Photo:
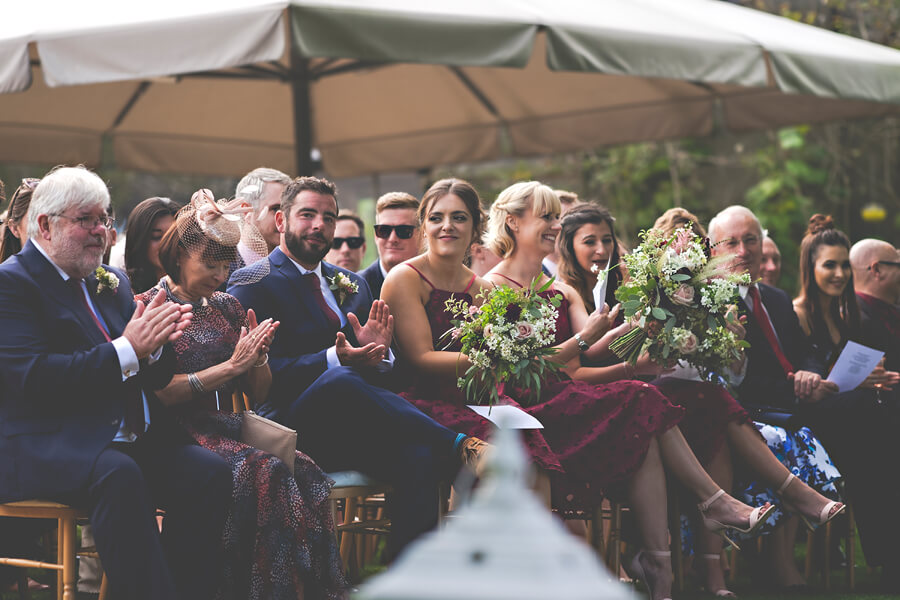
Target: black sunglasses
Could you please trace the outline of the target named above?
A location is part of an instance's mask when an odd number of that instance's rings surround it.
[[[390,237],[392,231],[396,232],[397,237],[401,239],[410,239],[415,231],[416,226],[410,225],[391,225],[379,224],[374,226],[374,231],[377,238],[386,239]]]
[[[345,242],[349,247],[351,249],[359,249],[363,244],[366,238],[359,236],[355,236],[353,237],[334,237],[332,244],[332,248],[337,250],[341,248]]]
[[[900,262],[883,260],[878,260],[877,263],[891,266],[900,267]],[[871,269],[871,266],[868,268]]]

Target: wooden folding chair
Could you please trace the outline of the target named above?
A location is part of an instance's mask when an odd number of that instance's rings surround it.
[[[40,500],[27,500],[13,503],[0,504],[0,516],[7,517],[41,519],[52,519],[57,521],[58,534],[57,561],[53,563],[19,558],[0,557],[0,564],[24,568],[35,568],[48,569],[57,571],[57,598],[61,600],[76,600],[77,556],[79,552],[76,549],[76,520],[88,518],[86,511],[60,503]],[[105,575],[104,582],[101,586],[101,599],[105,598]],[[89,550],[85,552],[96,552]]]

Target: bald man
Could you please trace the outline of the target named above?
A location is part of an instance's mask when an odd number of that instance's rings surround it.
[[[850,252],[850,259],[861,316],[861,339],[868,345],[886,352],[885,367],[890,371],[900,371],[900,308],[896,305],[900,299],[900,254],[894,246],[884,241],[873,239],[865,239],[855,243]]]
[[[762,245],[762,260],[760,268],[760,276],[763,283],[773,287],[778,287],[778,282],[780,278],[782,259],[780,251],[774,240],[765,232]]]

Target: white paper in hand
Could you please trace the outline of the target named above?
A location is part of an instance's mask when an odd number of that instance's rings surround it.
[[[607,261],[606,267],[603,270],[598,272],[598,277],[597,282],[593,290],[593,295],[595,310],[601,310],[605,302],[611,257]]]
[[[840,392],[850,391],[859,386],[878,364],[885,353],[854,342],[848,341],[833,367],[827,379],[837,385]]]
[[[494,407],[478,405],[466,405],[472,410],[499,427],[510,429],[543,429],[543,424],[533,416],[517,407],[509,405],[494,405]]]

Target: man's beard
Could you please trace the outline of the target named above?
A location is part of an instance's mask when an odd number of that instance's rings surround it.
[[[105,246],[98,250],[85,248],[81,243],[78,243],[73,240],[67,239],[55,250],[59,257],[55,262],[66,264],[68,268],[64,269],[72,276],[76,278],[85,278],[95,271],[101,264],[105,250]]]
[[[327,254],[330,248],[330,243],[320,234],[311,234],[307,236],[300,236],[292,233],[287,227],[284,234],[287,248],[298,261],[304,264],[311,265],[319,263]],[[321,250],[317,250],[306,242],[306,238],[319,239],[324,242]]]

